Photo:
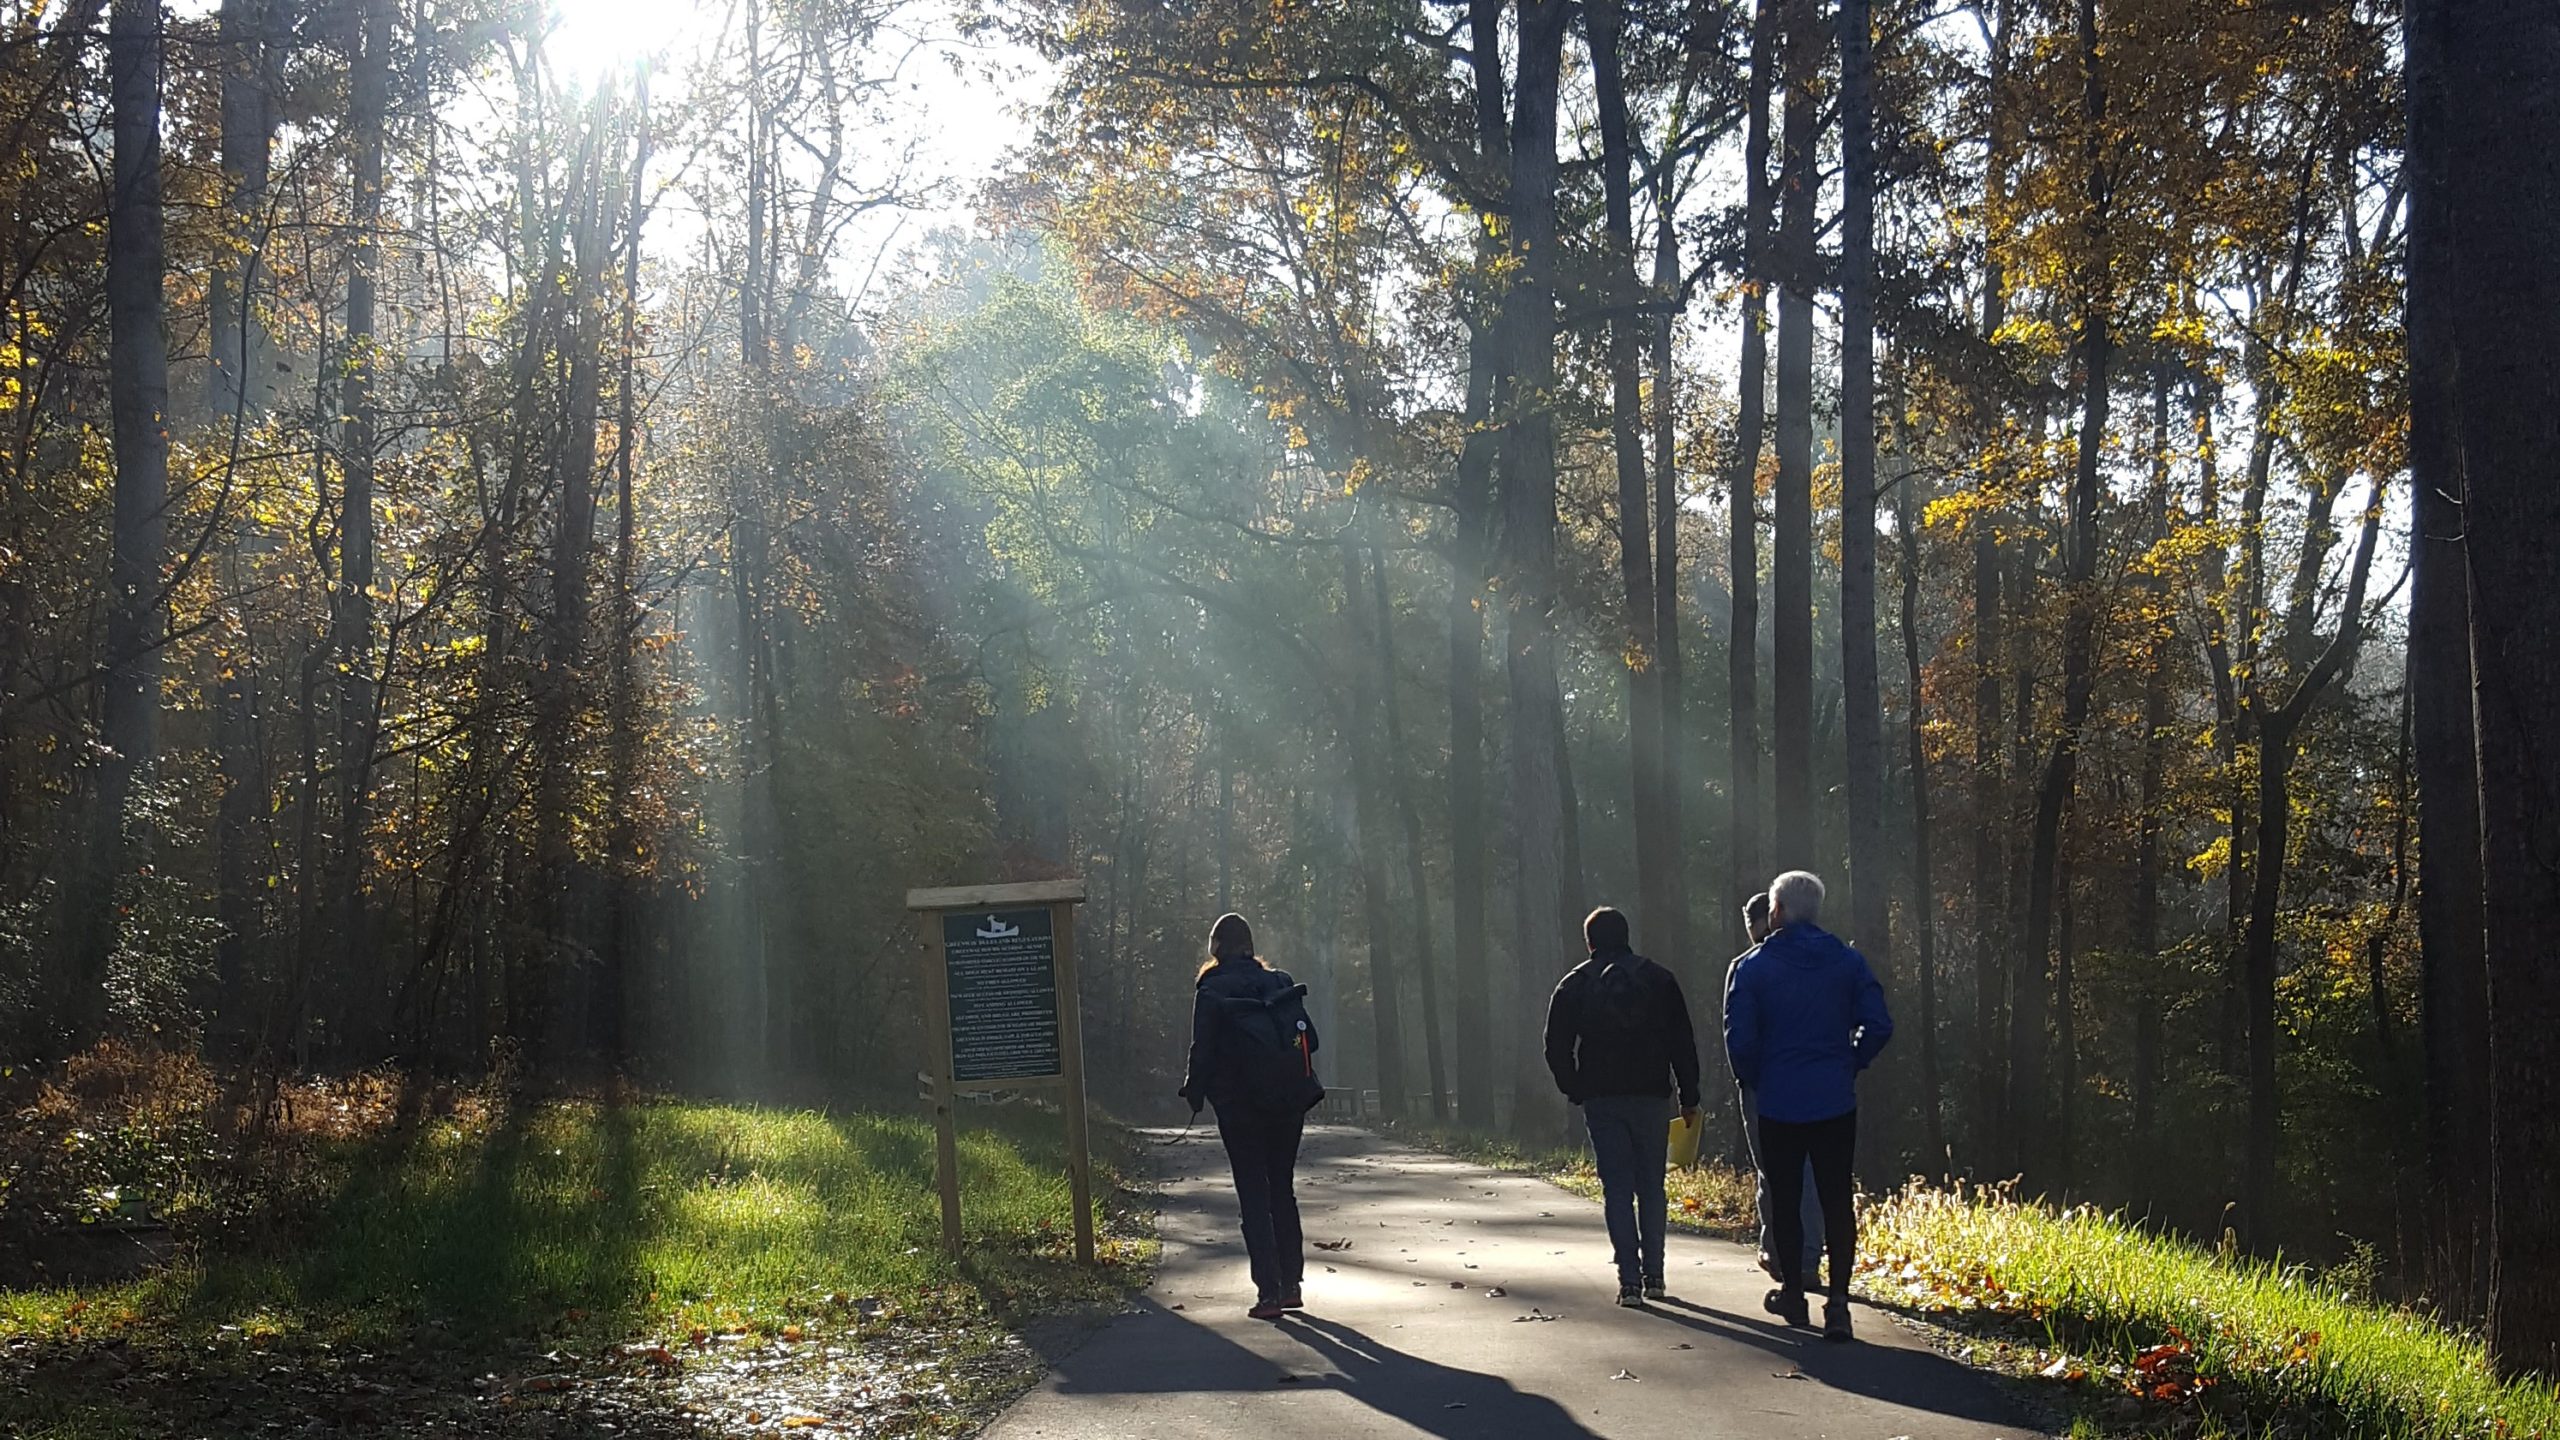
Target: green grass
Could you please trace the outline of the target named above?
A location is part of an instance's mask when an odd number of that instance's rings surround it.
[[[1862,1219],[1863,1286],[1877,1300],[1941,1318],[2006,1346],[2008,1367],[2040,1376],[2074,1401],[2082,1433],[2239,1437],[2352,1436],[2359,1440],[2549,1440],[2560,1435],[2560,1394],[2547,1385],[2503,1384],[2492,1374],[2482,1345],[2422,1315],[2377,1305],[2297,1267],[2225,1258],[2088,1208],[2059,1212],[1992,1193],[1912,1189],[1873,1205]]]
[[[1077,1266],[1058,1116],[1014,1106],[965,1115],[960,1139],[965,1257],[955,1264],[941,1253],[932,1126],[920,1117],[651,1101],[552,1103],[477,1118],[473,1109],[343,1143],[321,1161],[335,1192],[294,1230],[228,1244],[205,1243],[189,1258],[135,1282],[82,1290],[0,1291],[0,1346],[33,1366],[31,1433],[54,1440],[163,1433],[170,1410],[137,1410],[93,1382],[97,1365],[142,1356],[154,1383],[208,1394],[235,1388],[281,1363],[321,1375],[349,1352],[437,1356],[435,1390],[466,1390],[485,1356],[614,1356],[623,1344],[662,1342],[680,1354],[730,1335],[814,1351],[821,1340],[923,1351],[958,1391],[1015,1323],[1065,1303],[1112,1299],[1142,1281],[1154,1245],[1115,1195],[1116,1140],[1097,1158],[1098,1266]]]
[[[135,1283],[88,1291],[0,1291],[0,1337],[143,1326],[358,1332],[429,1323],[498,1336],[545,1331],[776,1327],[825,1309],[831,1297],[877,1298],[894,1305],[977,1301],[992,1311],[1114,1291],[1128,1283],[1144,1254],[1128,1237],[1105,1235],[1097,1273],[1072,1265],[1069,1197],[1056,1116],[1005,1107],[963,1129],[960,1150],[967,1259],[955,1266],[940,1253],[931,1125],[919,1118],[661,1102],[557,1104],[477,1124],[440,1119],[351,1147],[342,1190],[309,1236],[201,1256]]]
[[[1493,1169],[1538,1176],[1582,1196],[1597,1199],[1602,1193],[1596,1169],[1586,1147],[1526,1147],[1515,1140],[1449,1127],[1403,1125],[1383,1127],[1399,1139]],[[1693,1168],[1668,1171],[1667,1184],[1671,1221],[1681,1227],[1735,1240],[1756,1240],[1754,1184],[1751,1172],[1709,1161]]]

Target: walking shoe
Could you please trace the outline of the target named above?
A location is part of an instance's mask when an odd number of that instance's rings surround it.
[[[1300,1288],[1294,1287],[1284,1292],[1278,1303],[1280,1309],[1288,1311],[1300,1311],[1306,1308]]]
[[[1285,1312],[1282,1303],[1276,1299],[1261,1299],[1249,1311],[1249,1318],[1268,1321],[1280,1319]]]
[[[1853,1339],[1849,1302],[1844,1298],[1835,1296],[1827,1301],[1824,1310],[1823,1334],[1826,1340],[1837,1343],[1846,1343]]]
[[[1620,1307],[1635,1308],[1642,1308],[1645,1302],[1645,1294],[1639,1288],[1622,1288],[1619,1293],[1617,1303]]]
[[[1781,1288],[1769,1290],[1764,1297],[1764,1309],[1769,1313],[1782,1319],[1790,1326],[1804,1327],[1810,1324],[1808,1303],[1803,1291]]]
[[[1668,1295],[1666,1282],[1661,1278],[1648,1278],[1643,1285],[1643,1297],[1647,1300],[1659,1300],[1666,1299]]]

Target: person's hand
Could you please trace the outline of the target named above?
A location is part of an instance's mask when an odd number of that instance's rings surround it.
[[[1681,1122],[1685,1125],[1693,1125],[1697,1123],[1699,1114],[1699,1107],[1695,1105],[1683,1105],[1680,1111]]]
[[[1197,1095],[1185,1096],[1188,1102],[1191,1115],[1196,1118],[1202,1112],[1204,1105],[1203,1099]]]

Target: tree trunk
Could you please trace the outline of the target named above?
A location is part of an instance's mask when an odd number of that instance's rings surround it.
[[[1368,949],[1378,1087],[1381,1109],[1390,1119],[1407,1117],[1401,996],[1402,973],[1395,960],[1392,932],[1394,904],[1387,881],[1389,787],[1384,773],[1395,757],[1379,753],[1379,684],[1374,667],[1359,658],[1365,650],[1373,659],[1384,617],[1374,623],[1364,613],[1364,593],[1371,587],[1357,547],[1346,539],[1341,547],[1346,654],[1351,657],[1352,718],[1345,745],[1355,788],[1356,842],[1362,887],[1363,917]]]
[[[2003,874],[2010,831],[2002,754],[2003,556],[1998,530],[1988,517],[1977,517],[1973,525],[1972,648],[1974,665],[1972,759],[1974,936],[1975,940],[1975,1125],[1972,1137],[1974,1164],[1988,1168],[2008,1153],[2004,1117],[2007,1080],[2005,1035],[2009,987],[2008,920],[2014,897],[2004,893]],[[1987,64],[1986,203],[1998,204],[2005,194],[2007,143],[2003,125],[2009,21],[2008,4],[1996,2]],[[1985,343],[1995,343],[2006,317],[2005,271],[1996,248],[1986,255],[1981,322]],[[1999,433],[2000,396],[1987,392],[1977,401],[1976,430],[1984,441]]]
[[[1471,320],[1467,404],[1468,429],[1458,463],[1453,503],[1450,589],[1448,603],[1450,755],[1446,782],[1451,854],[1453,970],[1456,1028],[1456,1113],[1462,1126],[1489,1132],[1496,1122],[1494,1033],[1489,1000],[1492,973],[1487,930],[1483,686],[1486,566],[1494,519],[1494,466],[1500,446],[1498,423],[1507,403],[1508,323],[1480,306]],[[1469,14],[1474,66],[1478,150],[1486,171],[1507,181],[1509,161],[1501,60],[1501,5],[1498,0],[1471,0]],[[1491,262],[1501,253],[1491,234],[1478,239],[1479,261]]]
[[[1774,866],[1782,870],[1816,866],[1813,764],[1812,611],[1813,299],[1818,277],[1815,227],[1818,185],[1820,37],[1812,0],[1786,0],[1778,264],[1780,283],[1777,353],[1776,473],[1772,575],[1773,641]]]
[[[1841,616],[1850,876],[1857,943],[1881,976],[1890,974],[1890,881],[1887,860],[1882,704],[1876,629],[1876,444],[1873,359],[1874,195],[1872,42],[1870,0],[1841,0],[1837,18],[1842,65],[1843,239],[1839,281],[1841,304]]]
[[[647,211],[645,183],[653,142],[646,68],[639,75],[635,100],[637,132],[627,194],[615,451],[616,526],[612,586],[614,604],[609,709],[613,811],[611,938],[600,983],[597,1041],[606,1057],[618,1065],[627,1061],[634,957],[639,944],[640,870],[646,840],[638,824],[633,792],[638,783],[641,721],[639,716],[640,608],[637,592],[637,528],[635,484],[638,443],[638,321],[640,304],[642,239]]]
[[[1735,446],[1727,476],[1732,614],[1728,640],[1730,878],[1723,932],[1742,944],[1738,907],[1771,878],[1762,856],[1758,673],[1759,602],[1756,492],[1766,414],[1769,251],[1774,195],[1769,175],[1770,121],[1781,0],[1760,0],[1753,21],[1746,121],[1744,275]]]
[[[338,672],[340,810],[336,910],[341,976],[351,983],[366,973],[370,951],[366,893],[370,877],[369,804],[378,701],[371,674],[375,566],[373,520],[378,423],[373,386],[380,348],[375,331],[375,299],[382,252],[382,196],[392,0],[361,0],[360,31],[350,58],[350,128],[356,140],[352,164],[350,221],[353,243],[346,304],[347,356],[340,402],[345,419],[341,444],[340,563],[333,650]]]
[[[2020,1145],[2021,1169],[2038,1170],[2050,1159],[2047,1082],[2049,954],[2064,815],[2075,789],[2079,740],[2094,693],[2098,597],[2093,593],[2097,542],[2096,515],[2102,492],[2102,452],[2106,432],[2113,343],[2110,327],[2111,279],[2105,249],[2109,185],[2100,147],[2107,108],[2095,0],[2078,0],[2078,39],[2083,81],[2084,166],[2088,210],[2080,300],[2083,397],[2065,545],[2069,595],[2064,640],[2064,690],[2060,729],[2046,762],[2038,790],[2029,862],[2027,912],[2012,1028],[2012,1120]]]
[[[2290,776],[2302,723],[2328,687],[2350,674],[2361,641],[2364,599],[2383,506],[2377,493],[2366,513],[2336,634],[2281,707],[2270,712],[2256,703],[2260,744],[2256,838],[2257,859],[2244,952],[2247,1017],[2249,1119],[2247,1159],[2242,1200],[2243,1231],[2266,1250],[2279,1232],[2274,1224],[2281,1134],[2278,1072],[2277,989],[2279,962],[2276,933],[2291,821]],[[2284,646],[2293,650],[2299,644],[2288,636]]]
[[[2408,442],[2414,486],[2407,680],[2418,796],[2417,894],[2431,1238],[2435,1249],[2433,1294],[2457,1317],[2478,1317],[2484,1304],[2491,1210],[2489,1021],[2482,878],[2476,856],[2480,831],[2463,512],[2452,408],[2457,326],[2446,256],[2453,239],[2444,182],[2446,90],[2441,25],[2424,7],[2411,6],[2406,36],[2409,133],[2405,174],[2409,188],[2406,332],[2411,395]]]
[[[1376,630],[1380,701],[1386,736],[1384,763],[1403,834],[1413,938],[1413,963],[1418,981],[1431,1115],[1436,1124],[1448,1119],[1448,1087],[1433,939],[1437,929],[1427,879],[1421,817],[1413,787],[1398,692],[1393,617],[1382,550],[1370,549],[1368,572]]]
[[[2161,1041],[2161,997],[2158,985],[2160,848],[2167,726],[2170,718],[2165,658],[2173,636],[2157,625],[2147,639],[2151,661],[2145,677],[2132,926],[2133,953],[2138,965],[2133,1062],[2133,1158],[2147,1194],[2151,1184]],[[2155,545],[2167,537],[2170,483],[2169,408],[2168,380],[2165,371],[2154,376],[2150,538]]]
[[[2560,439],[2552,424],[2560,364],[2549,337],[2560,324],[2560,277],[2550,264],[2549,237],[2560,224],[2560,12],[2531,0],[2429,1],[2412,12],[2437,27],[2429,41],[2448,84],[2432,155],[2447,204],[2440,248],[2411,258],[2412,272],[2442,266],[2417,293],[2445,295],[2452,365],[2450,450],[2458,479],[2443,492],[2461,497],[2468,577],[2490,1024],[2493,1201],[2488,1336],[2500,1372],[2560,1376],[2560,1188],[2560,1006],[2560,978],[2548,951],[2560,928],[2560,767],[2560,672],[2550,640],[2560,628]]]
[[[135,787],[147,782],[155,765],[163,636],[162,580],[169,487],[167,340],[163,301],[164,252],[161,172],[162,12],[155,0],[114,0],[109,20],[108,69],[113,152],[106,241],[113,491],[101,706],[103,753],[98,765],[87,890],[75,900],[78,937],[56,1015],[73,1049],[98,1037],[106,1022],[110,962],[121,936],[119,892],[136,863],[126,823]]]
[[[1939,1025],[1940,982],[1936,944],[1937,903],[1932,862],[1931,796],[1924,726],[1922,647],[1919,634],[1921,508],[1915,491],[1920,479],[1915,472],[1900,479],[1898,526],[1902,541],[1901,623],[1907,686],[1907,739],[1911,800],[1912,927],[1916,944],[1919,1009],[1920,1105],[1923,1149],[1935,1173],[1944,1174],[1950,1162],[1944,1131]]]
[[[1646,463],[1640,365],[1643,331],[1633,235],[1631,153],[1626,96],[1620,71],[1621,15],[1618,0],[1586,0],[1583,7],[1603,149],[1602,172],[1605,219],[1604,289],[1609,307],[1607,358],[1611,381],[1611,429],[1616,466],[1619,553],[1625,638],[1621,647],[1630,756],[1631,814],[1637,875],[1639,935],[1669,925],[1671,883],[1679,863],[1665,832],[1662,718],[1656,689],[1659,683],[1649,478]]]
[[[1571,12],[1566,0],[1523,0],[1519,7],[1511,176],[1514,245],[1519,271],[1506,296],[1515,408],[1503,439],[1502,466],[1510,635],[1507,663],[1511,741],[1509,758],[1516,871],[1516,952],[1521,980],[1523,1042],[1516,1074],[1515,1127],[1532,1136],[1554,1133],[1559,1112],[1537,1039],[1542,1009],[1527,1001],[1546,993],[1571,950],[1562,904],[1565,867],[1561,705],[1554,651],[1555,557],[1557,514],[1555,435],[1556,126],[1563,39]]]
[[[582,140],[570,188],[560,202],[571,208],[571,321],[565,336],[570,349],[557,468],[559,511],[552,556],[550,624],[537,703],[536,874],[549,953],[540,993],[555,1004],[565,987],[571,1030],[553,1040],[582,1038],[597,997],[576,957],[585,948],[576,919],[576,880],[570,833],[571,775],[580,740],[574,732],[587,674],[589,589],[595,530],[595,482],[605,309],[603,278],[608,257],[604,231],[601,148],[606,109],[599,101]]]
[[[271,91],[267,0],[225,0],[218,19],[222,82],[220,146],[227,242],[215,255],[208,286],[209,344],[208,403],[217,425],[226,431],[233,466],[247,425],[265,409],[251,400],[269,388],[251,378],[267,344],[256,306],[253,257],[261,251],[275,114]],[[219,1046],[228,1047],[244,1036],[251,1012],[245,992],[251,943],[261,924],[257,830],[268,805],[259,742],[259,658],[243,610],[243,622],[216,652],[215,747],[222,780],[215,821],[217,892],[216,991],[211,1025]],[[237,521],[222,540],[221,585],[234,596],[246,589]]]
[[[1679,524],[1681,508],[1677,447],[1675,327],[1685,305],[1674,211],[1673,177],[1667,164],[1662,165],[1654,188],[1657,210],[1652,294],[1662,311],[1651,328],[1655,639],[1657,650],[1655,698],[1661,717],[1661,841],[1670,859],[1664,878],[1663,913],[1647,919],[1655,952],[1683,958],[1692,956],[1686,834],[1683,813],[1691,782],[1692,752],[1683,696],[1683,649],[1680,631]],[[1702,1004],[1715,988],[1690,986],[1693,1007]]]

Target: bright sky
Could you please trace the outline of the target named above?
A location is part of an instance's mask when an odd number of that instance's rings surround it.
[[[841,277],[856,284],[876,266],[886,275],[900,254],[939,227],[974,228],[976,191],[1030,135],[1030,114],[1048,94],[1051,69],[1039,56],[995,36],[962,38],[953,0],[913,0],[895,16],[875,64],[897,63],[899,124],[873,160],[914,142],[917,165],[908,178],[926,197],[914,210],[875,212],[846,235],[837,258]],[[669,77],[736,20],[735,3],[696,4],[689,0],[552,0],[558,22],[546,48],[562,70],[600,79],[647,61],[659,77]],[[680,233],[670,233],[660,246],[690,244]]]

